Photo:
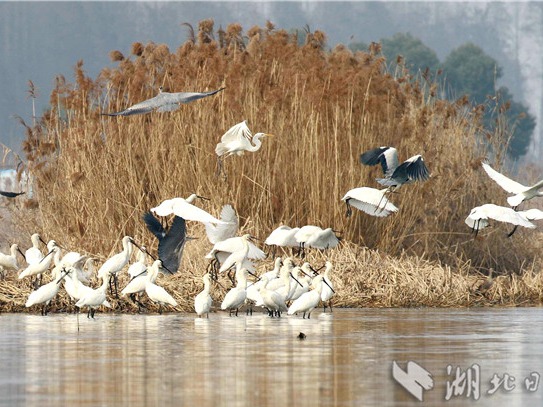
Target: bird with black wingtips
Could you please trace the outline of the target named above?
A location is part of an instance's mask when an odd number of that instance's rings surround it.
[[[158,257],[162,262],[162,266],[165,272],[176,273],[179,268],[185,244],[188,239],[186,235],[186,220],[176,215],[170,227],[166,230],[161,223],[150,211],[143,215],[143,219],[149,231],[155,235],[158,240]]]
[[[102,113],[102,115],[113,116],[129,116],[139,114],[146,114],[154,111],[161,112],[167,112],[177,110],[181,104],[189,103],[215,94],[225,89],[224,87],[217,90],[206,92],[180,92],[174,93],[164,92],[162,86],[159,89],[159,94],[152,98],[133,105],[122,111],[111,113]]]
[[[411,157],[400,164],[399,163],[397,150],[394,147],[385,146],[372,149],[360,155],[360,162],[365,165],[371,166],[381,164],[384,175],[384,178],[377,179],[377,182],[393,190],[398,188],[404,184],[416,181],[426,181],[430,176],[429,171],[421,155],[416,155]]]
[[[1,195],[8,198],[14,198],[20,195],[25,194],[25,192],[18,192],[4,191],[0,190],[0,195]]]

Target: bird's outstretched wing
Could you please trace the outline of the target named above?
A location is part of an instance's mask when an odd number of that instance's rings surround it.
[[[166,236],[166,231],[158,219],[149,211],[149,212],[144,213],[143,217],[142,217],[149,231],[155,235],[159,241]]]
[[[527,187],[509,178],[495,170],[488,164],[483,162],[482,166],[488,176],[507,192],[514,194],[518,194],[526,190]]]
[[[0,189],[0,195],[10,198],[13,198],[23,194],[25,194],[25,192],[20,192],[2,191]]]
[[[211,243],[214,244],[220,241],[236,236],[238,230],[239,224],[238,218],[234,208],[228,204],[223,206],[221,213],[221,221],[227,222],[223,224],[217,224],[207,223],[205,224],[206,232],[208,238]]]
[[[186,221],[182,218],[175,215],[174,220],[165,237],[159,240],[158,251],[159,258],[162,262],[163,268],[166,272],[176,273],[178,271],[186,241]]]
[[[378,147],[371,150],[367,151],[360,156],[360,162],[365,165],[373,166],[374,165],[381,164],[384,176],[388,176],[391,175],[393,171],[397,168],[399,163],[397,151],[394,147],[383,146],[382,147]]]
[[[397,167],[392,174],[390,178],[393,179],[406,179],[409,181],[423,181],[427,180],[430,176],[430,174],[421,155],[417,155],[410,158]]]
[[[181,92],[175,93],[161,92],[154,97],[136,104],[122,111],[111,113],[102,113],[103,115],[112,116],[128,116],[138,114],[144,114],[149,113],[155,110],[162,112],[172,111],[177,109],[181,103],[189,103],[193,101],[213,95],[221,91],[226,88],[220,88],[220,89],[208,92]]]

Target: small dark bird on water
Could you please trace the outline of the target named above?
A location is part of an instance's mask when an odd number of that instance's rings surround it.
[[[25,192],[19,192],[1,191],[0,189],[0,195],[10,198],[14,198],[20,195],[25,194]]]
[[[304,340],[306,338],[306,334],[305,334],[302,332],[301,331],[297,337],[300,340]]]

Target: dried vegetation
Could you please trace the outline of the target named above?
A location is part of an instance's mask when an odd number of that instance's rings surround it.
[[[154,249],[157,244],[140,219],[143,212],[168,198],[196,193],[213,198],[202,207],[218,216],[222,204],[231,203],[239,213],[243,230],[264,239],[277,225],[301,226],[315,224],[341,231],[343,242],[337,249],[310,257],[318,263],[328,257],[336,266],[337,306],[469,306],[487,304],[539,304],[541,235],[536,231],[521,230],[508,240],[504,226],[493,227],[474,240],[463,220],[472,207],[489,202],[506,205],[504,193],[489,181],[480,166],[490,147],[498,162],[504,147],[504,128],[490,135],[480,127],[481,107],[472,108],[464,98],[452,104],[439,98],[439,86],[426,75],[415,78],[404,72],[388,74],[378,44],[372,44],[369,51],[353,53],[341,45],[327,52],[324,32],[305,32],[305,43],[298,46],[298,36],[276,28],[270,23],[244,31],[237,23],[215,33],[212,20],[201,21],[196,34],[190,26],[189,39],[173,52],[166,45],[134,43],[129,54],[114,50],[109,54],[118,66],[104,69],[96,80],[85,75],[82,62],[77,62],[73,83],[59,77],[51,97],[51,109],[35,126],[28,126],[24,148],[36,186],[37,209],[28,210],[19,218],[27,236],[36,231],[70,248],[92,254],[102,260],[120,248],[120,240],[125,233]],[[376,187],[380,169],[360,166],[359,153],[379,145],[394,145],[403,159],[421,152],[432,173],[430,181],[407,186],[390,198],[401,210],[387,219],[374,218],[359,212],[346,219],[341,198],[348,189],[362,185]],[[199,238],[188,246],[180,274],[160,280],[180,303],[180,309],[189,310],[207,264],[203,256],[210,247],[201,226],[190,224],[188,233]],[[251,129],[276,134],[257,153],[225,159],[228,179],[217,178],[214,148],[223,133],[232,125],[246,119]],[[99,115],[106,111],[117,111],[155,95],[159,85],[170,91],[204,91],[227,87],[217,95],[183,106],[177,112],[113,118]],[[5,309],[21,310],[29,288],[9,278],[0,283],[0,301]],[[67,298],[59,296],[59,307],[70,308]],[[217,285],[214,296],[219,299],[224,288]],[[484,277],[492,267],[497,278]],[[135,309],[124,301],[117,307]],[[30,240],[21,235],[20,245]],[[260,267],[271,267],[271,259]]]

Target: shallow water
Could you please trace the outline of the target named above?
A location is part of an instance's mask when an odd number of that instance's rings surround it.
[[[540,405],[543,400],[543,384],[539,382],[536,391],[526,389],[524,378],[534,379],[543,372],[543,310],[535,308],[502,309],[335,309],[333,314],[314,312],[310,320],[294,317],[270,318],[264,315],[230,317],[223,313],[212,313],[209,319],[198,319],[192,314],[148,315],[115,315],[97,314],[94,321],[80,314],[78,328],[76,315],[50,315],[0,314],[0,406],[43,406],[47,405],[100,406],[174,405],[179,406],[351,406],[452,405],[511,406]],[[405,372],[408,360],[432,374],[433,389],[421,391],[424,402],[420,402],[394,379],[392,372],[393,360]],[[421,388],[416,382],[422,376],[410,368],[408,378],[399,380]],[[296,339],[301,331],[307,336],[304,340]],[[447,376],[447,365],[453,372]]]

